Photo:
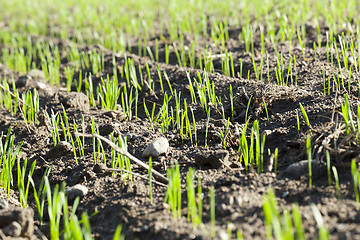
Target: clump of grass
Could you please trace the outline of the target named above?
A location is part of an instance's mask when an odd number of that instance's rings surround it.
[[[188,203],[187,216],[188,221],[191,221],[194,228],[195,227],[200,226],[202,223],[202,191],[200,178],[198,181],[198,187],[197,202],[196,199],[195,189],[194,182],[194,169],[190,168],[187,174],[186,180],[187,184],[187,199]]]
[[[115,169],[115,168],[127,170],[127,172],[120,172],[121,176],[125,183],[126,183],[128,179],[132,185],[133,181],[132,174],[128,173],[132,171],[130,162],[129,158],[117,152],[112,148],[111,151],[111,167]],[[125,151],[128,151],[127,138],[126,136],[120,136],[119,134],[116,144]],[[115,142],[115,140],[112,133],[110,136],[111,141]],[[151,171],[148,173],[151,174]]]
[[[101,85],[97,88],[98,96],[98,101],[102,108],[108,110],[108,111],[117,109],[117,102],[120,95],[120,88],[118,84],[118,79],[114,76],[110,81],[110,78],[108,74],[106,80],[106,82],[102,77],[101,80]]]
[[[180,218],[181,216],[181,186],[180,171],[179,166],[177,162],[173,163],[172,162],[172,167],[167,170],[167,176],[169,180],[165,198],[164,202],[168,203],[170,208],[169,209],[172,213],[174,218]]]
[[[17,179],[19,195],[20,202],[22,207],[25,208],[27,207],[27,201],[29,192],[30,180],[33,174],[35,168],[36,162],[37,161],[33,161],[33,162],[28,173],[28,180],[25,185],[25,180],[27,164],[27,159],[24,160],[22,168],[20,163],[20,159],[18,156],[17,161]]]
[[[18,107],[19,97],[17,93],[16,87],[15,84],[14,79],[12,79],[12,90],[11,88],[7,81],[5,77],[4,76],[2,84],[0,84],[0,106],[4,108],[9,111],[10,111],[11,115],[16,115]]]
[[[53,193],[51,193],[51,188],[50,183],[47,177],[45,179],[46,193],[48,205],[48,211],[50,227],[50,235],[51,239],[59,239],[60,235],[60,222],[61,218],[62,210],[65,200],[65,183],[63,183],[60,190],[59,189],[59,185],[56,185],[53,191]]]
[[[46,188],[45,179],[49,176],[51,169],[52,168],[47,168],[43,176],[38,189],[37,190],[34,182],[31,176],[29,176],[29,181],[31,182],[33,189],[33,194],[35,201],[41,225],[43,222],[43,217],[45,202],[46,192]]]
[[[32,94],[31,91],[27,91],[25,95],[24,93],[22,96],[22,112],[24,120],[26,124],[31,123],[35,124],[35,125],[39,123],[38,117],[39,111],[39,97],[38,93],[36,89],[34,89]]]
[[[237,129],[239,136],[239,146],[238,151],[240,154],[240,162],[244,162],[246,172],[248,169],[249,165],[253,166],[256,164],[257,169],[258,173],[263,172],[263,157],[265,146],[265,135],[260,136],[259,125],[258,120],[255,120],[251,129],[250,140],[249,144],[246,137],[246,133],[249,121],[248,119],[242,129]]]
[[[15,164],[15,161],[19,156],[22,143],[18,146],[16,148],[14,144],[15,136],[11,134],[11,127],[10,127],[7,132],[6,136],[2,135],[0,137],[0,166],[2,170],[0,173],[0,183],[4,190],[8,195],[9,198],[10,196],[10,190],[13,185],[13,168]]]
[[[60,136],[58,128],[59,120],[59,115],[54,113],[53,109],[51,109],[51,115],[49,115],[47,111],[44,112],[49,124],[52,136],[52,138],[54,146],[56,146],[57,143],[60,142]]]
[[[265,226],[267,239],[272,239],[273,237],[278,240],[289,239],[294,239],[305,240],[305,234],[301,214],[299,208],[297,204],[293,204],[292,209],[292,217],[289,210],[285,209],[281,215],[280,213],[276,198],[274,191],[271,188],[268,193],[263,197],[263,207],[265,222]]]

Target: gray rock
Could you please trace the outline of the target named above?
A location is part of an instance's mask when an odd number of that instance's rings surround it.
[[[53,96],[54,95],[54,91],[52,87],[51,87],[49,83],[40,82],[36,82],[36,85],[35,86],[39,93],[39,95],[49,96]]]
[[[73,151],[72,145],[69,143],[65,141],[60,141],[62,142],[57,143],[57,145],[52,148],[46,155],[47,158],[54,158],[69,154],[70,153]]]
[[[222,168],[225,166],[229,166],[232,164],[229,160],[229,152],[226,150],[221,149],[217,150],[212,150],[202,151],[195,155],[195,161],[200,167],[207,166],[218,169],[218,168]]]
[[[73,108],[78,110],[87,111],[90,109],[90,102],[88,98],[84,93],[80,92],[59,92],[58,94],[60,103],[62,103],[63,104],[65,108]]]
[[[216,239],[223,240],[228,240],[229,238],[229,237],[226,231],[224,230],[220,230],[218,234],[218,238]]]
[[[308,160],[303,160],[298,162],[297,162],[290,165],[285,169],[282,175],[292,178],[296,179],[300,179],[303,176],[308,176],[309,171],[308,166]],[[326,174],[326,166],[325,162],[317,160],[311,160],[312,178],[313,179],[315,180],[320,178]]]
[[[7,200],[2,198],[1,200],[0,198],[0,209],[5,209],[9,208],[9,204],[8,204]]]
[[[72,200],[76,198],[77,197],[81,197],[85,196],[88,192],[88,188],[85,186],[81,184],[76,184],[78,185],[75,185],[66,189],[65,191],[65,195],[67,196],[69,200]]]
[[[3,228],[1,229],[3,233],[7,236],[16,237],[20,237],[21,235],[22,228],[21,226],[18,222],[14,221],[12,222]]]
[[[48,85],[47,87],[46,83],[41,82],[37,82],[36,84],[36,88],[39,90],[44,90],[48,89]]]
[[[169,147],[169,143],[167,139],[163,137],[159,137],[161,138],[158,138],[145,148],[142,155],[143,158],[156,157],[160,156],[160,155],[164,154],[168,151]]]

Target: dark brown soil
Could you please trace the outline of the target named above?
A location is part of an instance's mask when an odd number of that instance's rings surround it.
[[[127,136],[129,152],[146,163],[147,159],[142,159],[142,152],[149,143],[159,136],[165,136],[170,141],[170,149],[165,156],[153,160],[154,168],[165,175],[173,160],[179,162],[183,186],[182,217],[175,220],[164,202],[166,188],[155,184],[153,188],[154,203],[150,203],[148,182],[135,176],[133,184],[125,183],[119,174],[106,171],[98,171],[99,166],[93,162],[92,139],[86,139],[85,159],[79,158],[78,166],[72,153],[54,157],[47,155],[53,145],[50,132],[44,124],[36,126],[26,126],[20,114],[13,116],[6,110],[0,109],[0,132],[6,133],[10,126],[17,145],[24,141],[22,150],[30,162],[37,160],[36,169],[33,177],[38,184],[47,166],[52,168],[49,177],[52,186],[65,181],[68,187],[80,183],[89,188],[89,193],[81,199],[78,212],[86,211],[90,215],[97,213],[90,218],[92,230],[96,239],[112,239],[117,225],[122,224],[122,233],[129,239],[210,239],[211,226],[210,221],[209,188],[215,186],[216,218],[216,239],[224,239],[229,222],[232,230],[232,238],[236,238],[236,230],[241,230],[245,239],[266,239],[262,199],[270,187],[274,189],[280,209],[291,208],[293,203],[299,203],[307,239],[318,238],[318,228],[310,208],[312,202],[319,208],[332,239],[360,239],[360,215],[355,200],[349,164],[352,159],[357,156],[357,145],[346,149],[352,153],[345,156],[339,153],[342,148],[341,141],[345,133],[340,134],[339,140],[331,139],[331,149],[338,140],[338,151],[331,151],[332,165],[336,166],[339,173],[341,200],[338,199],[333,178],[332,185],[328,185],[326,171],[313,181],[313,186],[309,189],[307,173],[299,179],[294,179],[282,173],[290,164],[306,159],[306,134],[312,133],[313,158],[326,162],[322,140],[335,131],[337,118],[341,120],[341,105],[345,91],[323,95],[322,66],[331,74],[338,67],[326,64],[325,47],[318,49],[316,61],[313,53],[311,30],[307,37],[308,47],[304,57],[299,49],[293,49],[291,55],[297,58],[297,85],[278,86],[273,69],[269,81],[257,82],[252,65],[252,57],[236,39],[238,29],[234,29],[226,46],[233,54],[237,78],[227,77],[221,73],[221,58],[214,58],[215,73],[208,73],[210,80],[214,82],[217,95],[222,97],[226,118],[231,117],[229,90],[230,83],[234,91],[234,109],[236,113],[230,124],[230,133],[227,143],[231,165],[218,169],[207,166],[199,167],[195,162],[195,155],[204,150],[206,122],[206,116],[199,104],[192,104],[197,122],[198,146],[192,146],[189,137],[182,140],[179,129],[162,133],[159,129],[153,132],[143,109],[143,98],[151,108],[153,101],[159,106],[164,102],[156,67],[168,74],[173,89],[181,92],[181,98],[191,99],[186,71],[190,73],[191,79],[203,70],[178,66],[175,54],[170,54],[170,64],[164,64],[164,49],[160,49],[159,62],[153,62],[149,58],[126,53],[143,71],[143,78],[147,79],[146,64],[149,65],[151,76],[155,83],[155,96],[147,92],[140,92],[137,119],[120,121],[106,115],[104,110],[93,107],[88,110],[70,107],[66,109],[70,122],[74,121],[81,127],[81,115],[85,120],[85,128],[90,129],[91,117],[95,117],[95,124],[103,129],[102,135],[107,137],[112,130],[118,135]],[[249,126],[258,119],[260,131],[267,133],[264,159],[264,165],[268,165],[270,160],[267,149],[272,153],[278,147],[279,153],[277,172],[256,173],[252,167],[247,173],[235,154],[238,149],[238,137],[235,128],[244,126],[246,109],[250,96],[252,100],[248,112]],[[187,221],[186,176],[189,167],[196,168],[195,178],[201,177],[204,197],[203,228],[195,228]],[[61,67],[62,87],[52,87],[53,94],[40,93],[40,107],[46,111],[63,112],[59,97],[59,92],[65,91],[66,81],[64,69],[69,63],[64,60]],[[209,123],[208,145],[211,150],[222,149],[219,132],[225,130],[221,112],[213,109]],[[93,76],[95,87],[107,73],[112,75],[112,57],[115,53],[105,49],[105,72]],[[359,90],[355,81],[359,76],[354,70],[349,95],[350,104],[354,107],[359,103],[358,96]],[[290,56],[288,44],[279,44],[276,49],[283,54],[286,72]],[[0,65],[0,76],[13,76],[16,82],[22,75]],[[276,67],[276,54],[268,41],[270,70]],[[260,38],[255,41],[254,59],[260,65]],[[311,129],[306,125],[298,103],[303,105],[309,117]],[[125,54],[116,53],[116,62],[119,67],[125,63]],[[45,224],[36,223],[40,230],[48,236],[49,226],[45,218]],[[62,52],[67,52],[67,40],[56,40]],[[29,205],[34,208],[35,217],[38,221],[34,198],[30,192]],[[133,163],[133,171],[146,176],[146,172]],[[239,57],[243,62],[243,74],[239,76]],[[82,50],[96,49],[96,46],[78,46]],[[137,53],[137,40],[133,41],[132,53]],[[297,129],[296,111],[300,117],[300,130]],[[219,48],[213,47],[213,55],[220,54]],[[105,152],[108,159],[111,153],[108,146]],[[267,79],[265,67],[262,79]],[[264,101],[269,115],[267,120]],[[154,42],[148,41],[149,46],[154,46]],[[126,83],[125,77],[118,80]],[[165,83],[165,91],[170,92]],[[25,86],[18,91],[26,91]],[[169,103],[174,107],[174,100]],[[12,199],[11,204],[17,205]]]

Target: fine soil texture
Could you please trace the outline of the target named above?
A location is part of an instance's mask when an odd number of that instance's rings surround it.
[[[10,236],[6,239],[77,239],[66,228],[71,218],[86,239],[113,239],[121,225],[121,237],[132,239],[360,239],[360,217],[358,197],[360,176],[358,168],[360,131],[358,37],[356,20],[333,28],[322,17],[317,24],[309,18],[294,28],[293,37],[281,39],[282,21],[275,22],[274,39],[266,24],[254,16],[246,26],[253,26],[247,41],[245,25],[233,25],[225,19],[213,22],[210,14],[203,19],[207,33],[197,34],[178,29],[179,39],[171,39],[172,33],[155,20],[147,38],[139,34],[115,35],[113,41],[126,41],[126,48],[118,48],[91,31],[82,31],[84,40],[80,42],[76,25],[58,25],[58,9],[49,8],[46,16],[49,27],[43,31],[31,31],[31,13],[23,28],[13,24],[8,13],[0,21],[0,112],[1,196],[11,209],[32,208],[34,224],[30,235]],[[172,16],[159,13],[158,18],[166,18],[171,26]],[[67,13],[77,15],[77,9],[68,6]],[[52,216],[54,206],[59,206],[57,217]],[[99,15],[109,10],[99,5]],[[6,228],[1,229],[0,238],[6,235]],[[268,11],[282,11],[283,5]],[[99,27],[90,25],[87,29]]]

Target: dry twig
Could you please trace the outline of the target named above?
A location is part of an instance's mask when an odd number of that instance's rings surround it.
[[[112,142],[108,139],[104,137],[97,134],[87,134],[76,132],[75,135],[83,137],[95,137],[105,142],[111,146],[114,150],[133,161],[142,167],[147,170],[149,170],[149,166],[144,163],[140,160],[135,157],[129,153],[130,152],[125,151],[114,143]],[[162,181],[162,182],[167,183],[168,183],[168,179],[154,169],[151,169],[152,173]]]

